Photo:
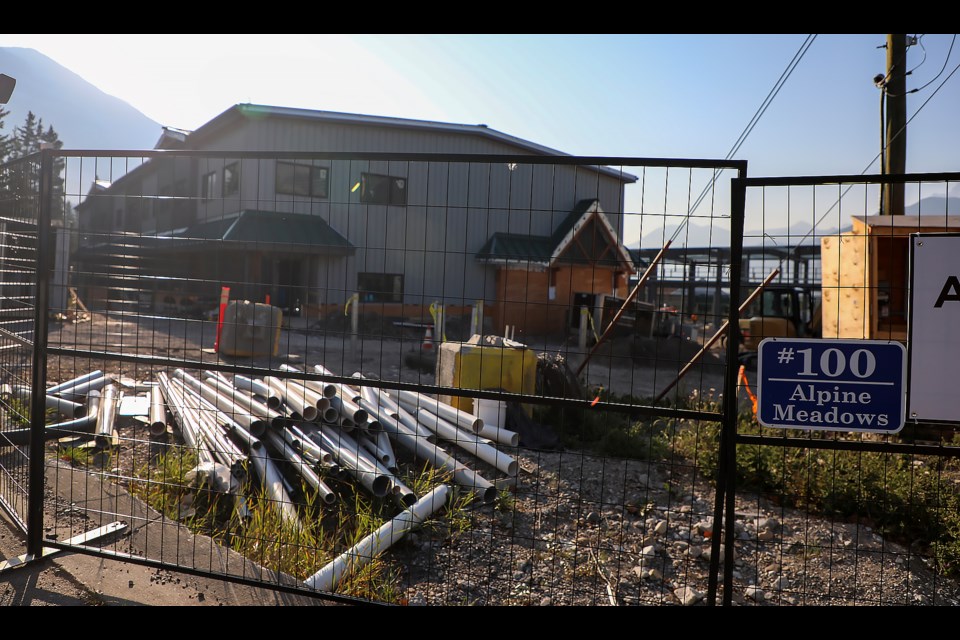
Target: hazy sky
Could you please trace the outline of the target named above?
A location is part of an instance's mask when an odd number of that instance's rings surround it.
[[[486,125],[572,154],[683,157],[724,157],[804,40],[806,35],[472,35],[422,36],[276,35],[56,35],[0,35],[0,45],[33,47],[164,125],[193,129],[236,103],[247,102]],[[871,79],[885,70],[884,35],[826,35],[820,34],[736,157],[749,160],[751,175],[835,173],[860,173],[879,150],[879,92]],[[908,171],[960,170],[960,124],[960,75],[954,75],[908,127]],[[908,97],[908,113],[912,115],[960,61],[960,47],[946,60],[953,36],[929,34],[908,51],[909,89],[933,80],[946,62],[946,70],[929,87]]]
[[[576,155],[699,158],[724,158],[805,41],[806,34],[777,35],[59,35],[0,35],[0,46],[32,47],[163,124],[192,130],[237,103],[244,102],[475,124],[485,123],[494,129]],[[880,93],[872,79],[886,69],[885,34],[821,35],[817,37],[735,158],[749,160],[749,175],[860,174],[880,150]],[[908,127],[908,172],[960,171],[960,71],[960,46],[952,49],[953,35],[929,34],[908,50],[908,89],[924,88],[908,96],[908,117],[928,101]],[[874,162],[867,172],[880,173]]]

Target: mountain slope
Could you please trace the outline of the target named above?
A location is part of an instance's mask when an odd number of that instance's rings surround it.
[[[0,72],[15,78],[18,84],[9,103],[3,107],[11,112],[4,120],[4,133],[10,134],[15,126],[21,126],[29,110],[42,119],[44,127],[52,125],[67,149],[151,149],[160,137],[161,126],[125,102],[102,91],[51,59],[30,48],[0,47]]]

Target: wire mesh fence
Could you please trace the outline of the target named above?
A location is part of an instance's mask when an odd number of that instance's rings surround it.
[[[956,207],[949,193],[958,175],[944,174],[893,178],[840,176],[791,179],[747,179],[746,194],[745,255],[755,255],[746,271],[767,272],[778,267],[785,281],[767,289],[741,319],[743,382],[758,384],[757,348],[765,337],[792,346],[795,339],[850,340],[856,362],[840,342],[824,363],[811,363],[805,379],[795,375],[787,401],[765,403],[777,412],[773,420],[760,408],[761,425],[749,409],[741,414],[736,440],[736,499],[726,525],[735,561],[725,568],[732,600],[750,604],[956,604],[960,598],[956,580],[956,531],[958,483],[956,419],[929,420],[916,412],[929,385],[918,382],[917,372],[938,367],[932,358],[911,356],[913,371],[896,386],[858,387],[840,368],[867,367],[867,345],[905,345],[914,353],[918,336],[909,336],[911,295],[917,308],[935,305],[918,297],[911,283],[911,244],[931,233],[956,233]],[[880,216],[891,183],[905,190],[906,209]],[[905,416],[879,408],[891,393],[908,412]],[[949,350],[949,335],[921,337],[938,342],[940,351]],[[835,377],[822,384],[816,374],[819,366]]]
[[[43,363],[50,413],[45,431],[44,545],[345,600],[437,604],[633,604],[699,602],[708,596],[715,508],[716,426],[722,420],[727,368],[719,340],[710,342],[730,313],[730,190],[716,171],[742,168],[736,163],[556,157],[160,152],[109,156],[69,151],[57,157],[49,186],[50,220],[49,293]],[[125,531],[97,541],[64,542],[80,532],[115,521],[126,523]],[[685,237],[693,227],[708,239],[699,247]]]
[[[27,504],[29,488],[29,446],[24,430],[30,423],[30,391],[33,380],[33,341],[37,272],[37,207],[39,187],[34,178],[39,174],[39,162],[22,161],[0,167],[0,191],[3,209],[0,215],[0,330],[0,370],[3,379],[2,400],[0,404],[0,442],[6,441],[11,444],[0,449],[0,503],[12,514],[17,525],[27,530]]]
[[[44,545],[341,600],[407,604],[694,604],[715,599],[742,604],[956,604],[957,452],[952,421],[908,415],[904,430],[833,431],[759,426],[750,404],[758,385],[758,345],[764,339],[835,338],[910,343],[910,233],[950,232],[956,224],[950,191],[957,175],[910,177],[904,215],[876,218],[885,178],[752,179],[729,185],[738,163],[526,156],[177,152],[118,154],[47,154],[48,175],[15,189],[13,176],[43,175],[40,162],[4,167],[2,380],[4,417],[0,443],[0,497],[23,529],[41,517]],[[77,542],[72,536],[118,520],[127,526],[110,537]],[[38,453],[47,493],[27,469]]]

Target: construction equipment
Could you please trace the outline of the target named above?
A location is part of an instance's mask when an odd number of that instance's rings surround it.
[[[821,293],[819,287],[796,285],[779,285],[773,284],[765,287],[761,294],[746,311],[739,321],[739,332],[740,336],[739,357],[740,363],[755,369],[759,344],[763,339],[772,337],[791,338],[821,338]]]

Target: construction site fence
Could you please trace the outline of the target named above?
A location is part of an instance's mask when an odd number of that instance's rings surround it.
[[[837,298],[854,290],[823,265],[823,247],[877,212],[884,183],[906,184],[906,203],[937,207],[941,232],[949,230],[952,175],[748,180],[745,162],[553,156],[301,153],[47,151],[1,168],[3,301],[0,347],[4,411],[0,435],[0,504],[27,536],[26,554],[37,559],[45,548],[73,551],[341,601],[405,604],[775,604],[948,603],[956,596],[949,524],[957,517],[952,426],[912,423],[895,435],[760,428],[745,390],[757,376],[738,308],[764,276],[770,291],[796,292],[779,300],[809,326],[819,299],[821,322],[845,312]],[[861,283],[856,295],[875,295],[875,312],[856,339],[908,340],[893,333],[909,287],[890,276]],[[50,388],[97,372],[108,380],[96,390],[93,377],[48,394]],[[162,420],[150,413],[155,392],[165,401]],[[476,415],[505,428],[477,432]],[[115,526],[99,539],[76,537],[102,526]]]

